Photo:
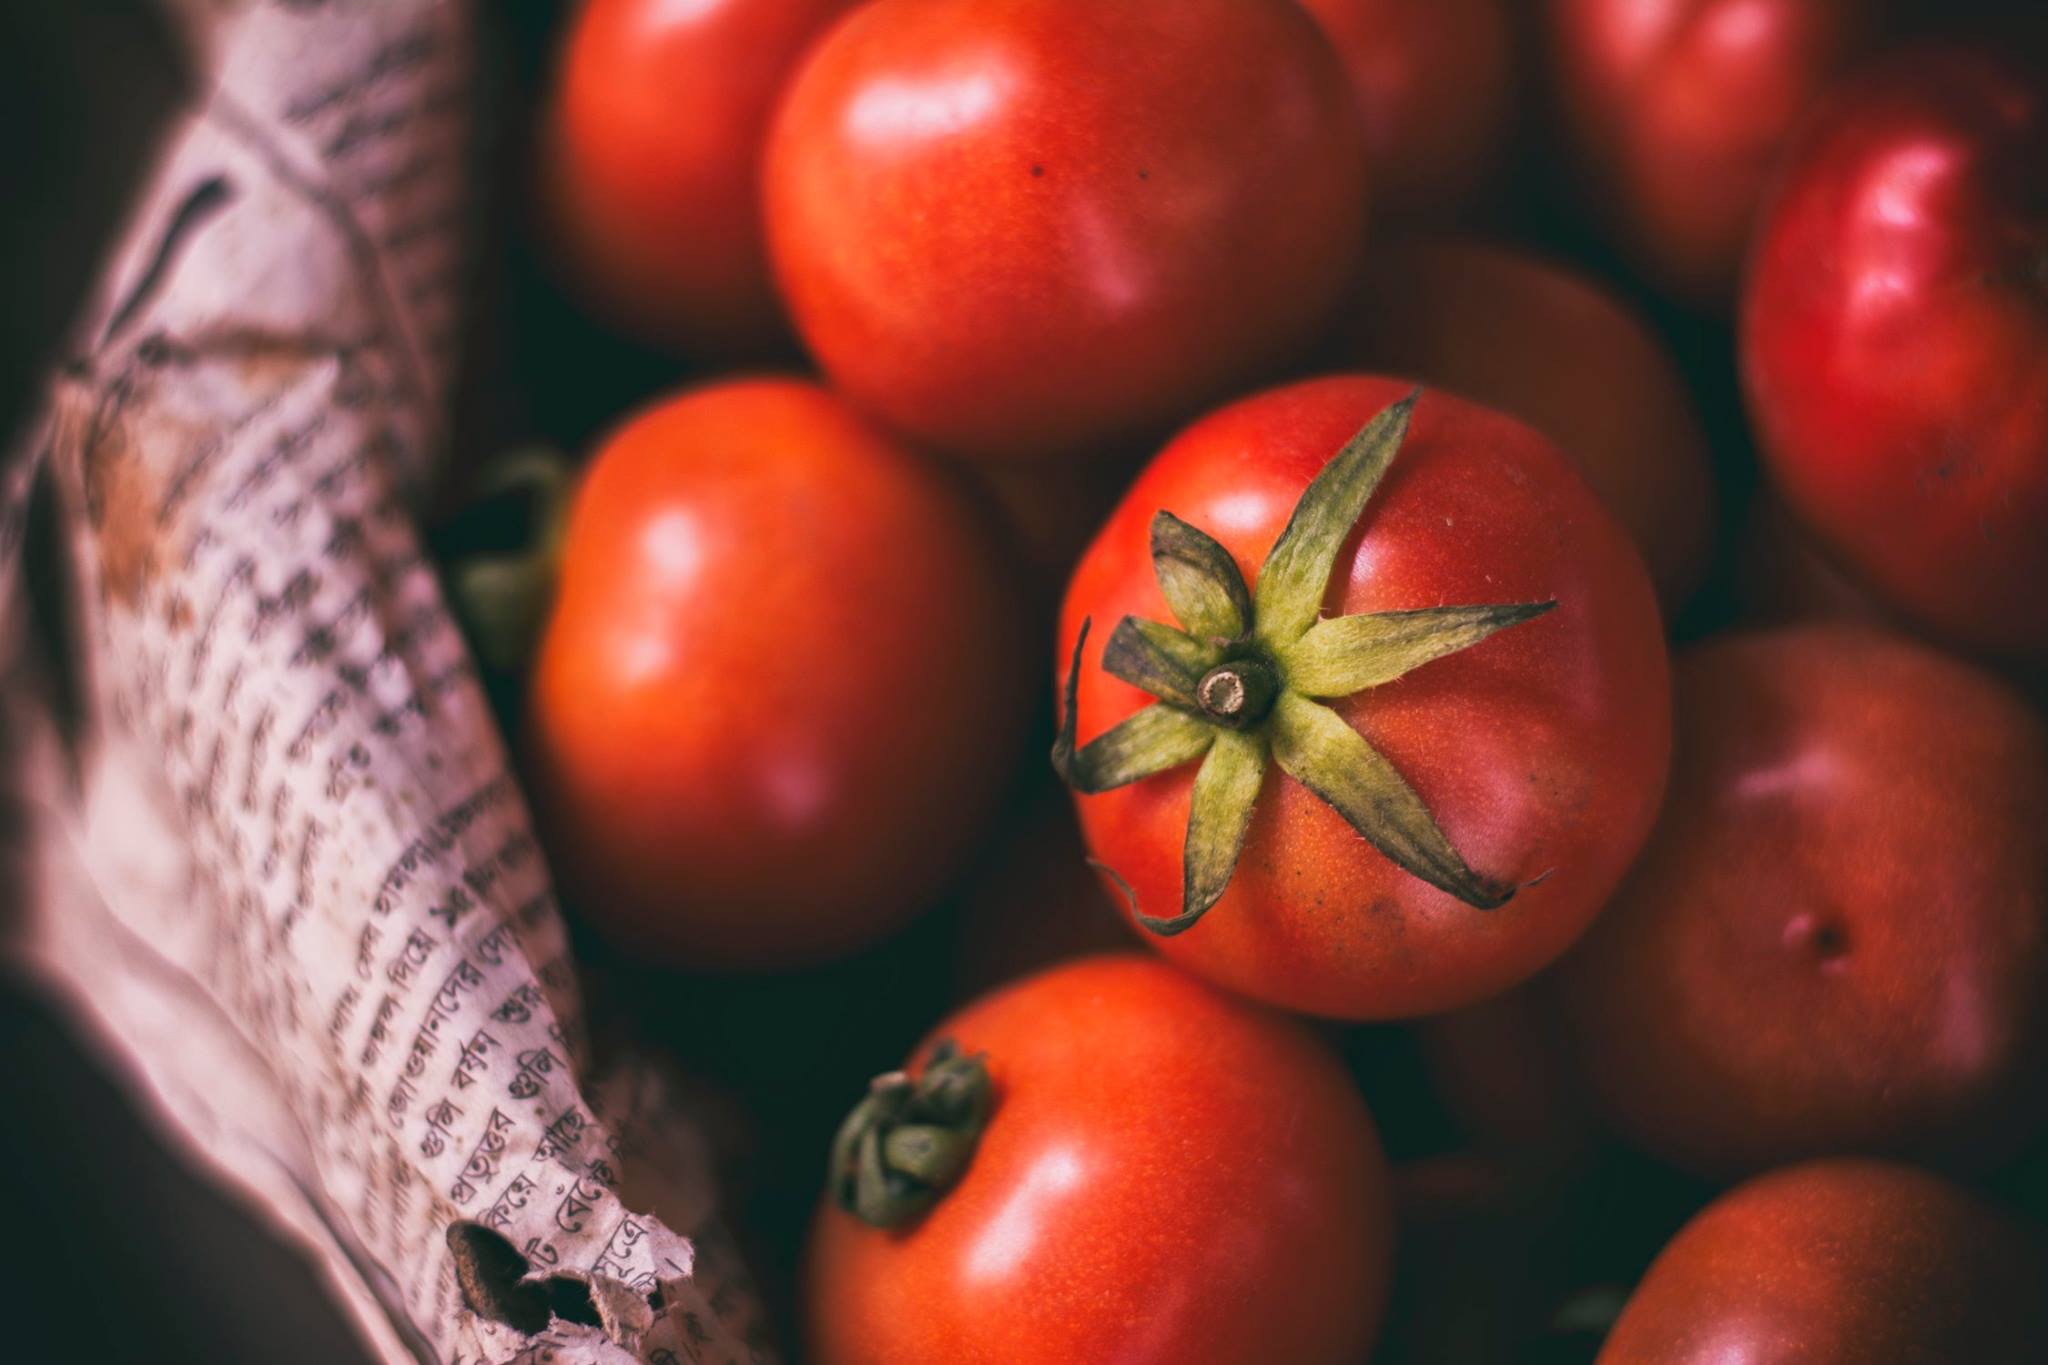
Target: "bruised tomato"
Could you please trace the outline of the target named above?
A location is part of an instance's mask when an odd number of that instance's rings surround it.
[[[1580,935],[1651,828],[1670,750],[1667,663],[1655,599],[1636,551],[1554,446],[1522,423],[1439,392],[1404,398],[1405,383],[1359,376],[1318,379],[1256,395],[1212,414],[1177,437],[1144,472],[1078,567],[1062,612],[1062,661],[1074,664],[1058,761],[1074,787],[1089,848],[1168,959],[1228,988],[1297,1010],[1354,1019],[1436,1012],[1497,993],[1541,968]]]
[[[1802,136],[1763,224],[1745,295],[1741,335],[1744,378],[1768,471],[1794,515],[1873,593],[1937,634],[1985,651],[2048,659],[2048,321],[2048,79],[1985,52],[1915,51],[1873,70],[1831,99]]]
[[[803,339],[837,388],[901,432],[951,452],[980,457],[1055,457],[1102,450],[1119,437],[1161,428],[1281,359],[1330,315],[1359,250],[1365,200],[1364,156],[1355,107],[1342,68],[1313,23],[1293,0],[873,0],[833,30],[795,78],[771,136],[766,173],[766,215],[776,271]]]
[[[2048,1358],[2048,1317],[2042,1310],[2043,1262],[2039,1246],[1999,1213],[1949,1181],[1908,1167],[1870,1160],[1836,1159],[1775,1171],[1723,1195],[1687,1224],[1658,1256],[1622,1312],[1598,1358],[1599,1365],[1719,1365],[1723,1362],[1813,1362],[1818,1365],[1921,1365],[1933,1362],[2022,1365]]]
[[[1626,1133],[1662,1157],[1703,1173],[1740,1173],[1793,1159],[1848,1150],[1963,1161],[1998,1157],[2022,1145],[2039,1114],[2048,1009],[2048,729],[2017,695],[1986,674],[1896,637],[1849,625],[1817,625],[1711,641],[1681,658],[1676,677],[1678,746],[1670,797],[1656,834],[1609,910],[1553,977],[1582,1072]]]
[[[1732,299],[1755,217],[1778,157],[1801,116],[1862,47],[1879,6],[1873,0],[1545,0],[1553,81],[1573,153],[1597,207],[1630,254],[1657,283],[1696,304],[1724,307]]]
[[[1384,1302],[1392,1240],[1386,1166],[1370,1116],[1335,1055],[1298,1025],[1234,1000],[1141,955],[1115,955],[1055,968],[977,1001],[939,1027],[911,1072],[880,1077],[835,1144],[832,1194],[816,1217],[808,1258],[806,1328],[817,1365],[934,1365],[1106,1361],[1137,1365],[1351,1365],[1367,1356]]]
[[[1323,27],[1345,64],[1356,93],[1366,137],[1376,210],[1392,218],[1417,219],[1447,218],[1476,199],[1500,164],[1517,92],[1514,33],[1506,0],[1301,0]]]
[[[759,207],[759,163],[769,118],[784,83],[806,48],[853,0],[584,0],[566,37],[541,139],[546,218],[565,272],[607,315],[649,339],[712,355],[756,353],[780,338],[784,325],[770,278]]]
[[[698,967],[778,965],[830,956],[876,936],[929,903],[959,865],[993,806],[1020,727],[1019,646],[1011,588],[964,500],[939,470],[878,435],[829,394],[805,382],[765,379],[727,382],[665,401],[631,419],[600,446],[576,496],[564,537],[559,593],[540,645],[528,711],[534,792],[554,862],[579,909],[616,940],[674,962]]]
[[[1556,442],[1635,541],[1667,606],[1676,606],[1698,582],[1711,551],[1715,496],[1707,445],[1683,378],[1649,326],[1596,284],[1532,256],[1474,242],[1442,240],[1378,247],[1351,321],[1350,358],[1376,371],[1410,376],[1523,419]]]

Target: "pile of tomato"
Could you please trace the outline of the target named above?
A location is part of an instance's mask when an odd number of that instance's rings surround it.
[[[542,836],[580,940],[591,1004],[705,1076],[745,1242],[803,1360],[846,1362],[2041,1362],[2048,1338],[2048,74],[2033,6],[1843,0],[587,0],[535,42],[535,135],[508,144],[529,175],[533,277],[505,309],[528,429],[584,451],[574,477],[513,473],[526,543],[470,541],[449,576],[492,660]]]

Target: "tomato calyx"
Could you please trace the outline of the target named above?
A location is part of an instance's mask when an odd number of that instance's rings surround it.
[[[481,470],[465,504],[435,535],[437,557],[447,566],[450,599],[481,662],[491,671],[508,674],[518,671],[531,656],[554,594],[574,475],[566,459],[546,448],[520,448],[494,458]]]
[[[1051,760],[1062,779],[1084,795],[1109,791],[1200,759],[1185,833],[1182,913],[1160,918],[1132,908],[1138,923],[1161,936],[1185,932],[1221,898],[1235,870],[1270,761],[1339,812],[1356,831],[1400,868],[1478,909],[1497,908],[1518,888],[1472,870],[1450,844],[1421,798],[1386,758],[1324,702],[1383,684],[1554,609],[1556,601],[1395,610],[1326,619],[1320,612],[1340,549],[1404,442],[1419,389],[1369,420],[1309,484],[1249,591],[1230,552],[1204,532],[1163,509],[1154,516],[1151,545],[1157,582],[1181,628],[1131,616],[1120,621],[1101,652],[1102,669],[1158,699],[1078,748],[1075,698],[1090,622],[1083,622],[1063,691],[1061,721]]]
[[[829,1187],[837,1205],[870,1225],[885,1228],[901,1227],[927,1212],[965,1171],[993,1107],[993,1087],[982,1055],[963,1055],[951,1039],[939,1042],[919,1077],[897,1070],[878,1076],[838,1130],[830,1154]]]

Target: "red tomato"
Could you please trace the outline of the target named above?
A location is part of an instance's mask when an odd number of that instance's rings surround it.
[[[567,271],[604,312],[651,339],[715,354],[756,352],[780,336],[784,326],[770,279],[759,209],[759,155],[776,98],[799,57],[849,0],[584,0],[567,36],[545,120],[542,147],[546,211]]]
[[[2048,1357],[2048,1324],[2041,1309],[2041,1255],[2016,1226],[1954,1184],[1909,1167],[1847,1158],[1780,1170],[1744,1185],[1715,1201],[1683,1228],[1658,1257],[1625,1307],[1598,1358],[1600,1365],[1718,1365],[1722,1362],[1839,1362],[1857,1365],[1922,1365],[1929,1362],[2028,1365]]]
[[[1740,340],[1747,393],[1770,473],[1795,514],[1872,590],[1922,624],[1965,644],[2003,653],[2048,657],[2048,330],[2048,232],[2040,209],[2048,190],[2048,86],[1984,53],[1918,51],[1873,71],[1832,98],[1801,137],[1761,229],[1745,297]]]
[[[1667,606],[1675,606],[1697,585],[1711,551],[1715,495],[1707,446],[1683,378],[1647,325],[1601,288],[1535,257],[1475,243],[1438,241],[1378,249],[1354,317],[1352,356],[1375,371],[1408,375],[1518,417],[1554,439],[1636,542]]]
[[[1540,969],[1578,936],[1612,890],[1655,819],[1669,752],[1667,661],[1654,597],[1637,554],[1554,446],[1522,423],[1436,391],[1423,395],[1399,453],[1337,554],[1324,605],[1334,615],[1470,604],[1557,602],[1557,608],[1396,679],[1329,704],[1413,789],[1459,856],[1483,878],[1521,888],[1508,903],[1483,911],[1396,865],[1295,777],[1268,769],[1228,888],[1197,925],[1151,943],[1174,962],[1236,991],[1297,1010],[1361,1020],[1441,1011],[1495,994]],[[1150,551],[1154,516],[1164,510],[1216,538],[1249,584],[1311,482],[1366,423],[1402,396],[1407,385],[1379,378],[1331,377],[1272,390],[1219,410],[1182,433],[1147,468],[1082,561],[1063,606],[1061,659],[1070,657],[1085,618],[1105,633],[1126,615],[1172,623]],[[1077,801],[1090,851],[1127,886],[1139,912],[1163,919],[1183,909],[1183,853],[1197,764],[1191,763]],[[1099,736],[1152,701],[1145,692],[1103,671],[1092,646],[1079,675],[1078,736]]]
[[[1659,828],[1619,896],[1555,978],[1583,1072],[1628,1133],[1657,1153],[1696,1171],[1737,1172],[1837,1151],[1909,1152],[1955,1159],[1991,1155],[2025,1142],[2048,1015],[2048,730],[2018,697],[1985,674],[1896,638],[1853,626],[1820,625],[1715,641],[1683,656],[1676,677],[1678,742],[1671,794]]]
[[[828,1200],[815,1221],[808,1260],[807,1328],[817,1365],[933,1365],[1105,1361],[1144,1365],[1357,1363],[1371,1346],[1383,1303],[1392,1241],[1386,1166],[1371,1119],[1335,1056],[1297,1025],[1231,1000],[1141,955],[1094,958],[1031,978],[972,1004],[934,1032],[969,1054],[983,1053],[996,1098],[965,1172],[920,1220],[891,1230],[870,1226]]]
[[[1499,165],[1515,100],[1514,34],[1504,0],[1301,0],[1320,22],[1348,69],[1363,118],[1376,205],[1388,216],[1443,219],[1471,203]]]
[[[728,382],[668,400],[635,417],[602,444],[579,490],[566,532],[559,595],[540,647],[529,708],[535,796],[551,838],[548,848],[579,908],[619,941],[692,966],[783,964],[828,956],[876,936],[928,902],[957,868],[997,797],[1019,728],[1020,658],[1011,594],[963,500],[939,472],[873,433],[830,395],[804,382],[766,379]]]
[[[1168,423],[1281,358],[1329,314],[1356,258],[1364,203],[1364,157],[1355,109],[1341,67],[1309,18],[1290,0],[875,0],[834,30],[794,81],[770,139],[766,186],[769,234],[777,271],[800,332],[829,376],[849,396],[904,432],[958,453],[989,457],[1060,456]]]
[[[1876,7],[1870,0],[1548,0],[1547,16],[1554,78],[1572,150],[1601,210],[1631,255],[1659,284],[1695,303],[1721,307],[1733,296],[1752,225],[1775,162],[1798,118],[1858,49]]]

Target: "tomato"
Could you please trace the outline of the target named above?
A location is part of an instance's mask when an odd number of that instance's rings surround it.
[[[1660,285],[1693,303],[1719,308],[1732,300],[1758,206],[1777,159],[1801,115],[1860,49],[1878,6],[1867,0],[1546,0],[1552,73],[1572,154],[1599,209],[1631,256]]]
[[[753,353],[780,338],[785,327],[770,279],[759,206],[759,162],[766,129],[778,94],[801,54],[852,0],[584,0],[567,35],[543,122],[541,175],[548,226],[566,272],[604,312],[644,336],[709,354]]]
[[[2014,1225],[1958,1186],[1907,1166],[1841,1158],[1773,1172],[1722,1196],[1686,1225],[1656,1259],[1619,1318],[1598,1358],[1600,1365],[1707,1365],[1730,1361],[1910,1365],[1939,1361],[2022,1365],[2048,1356],[2048,1321],[2041,1310],[2041,1254]]]
[[[957,490],[935,469],[876,434],[823,390],[795,380],[757,379],[726,382],[661,402],[627,422],[597,451],[569,514],[558,597],[541,642],[528,709],[534,783],[552,857],[581,910],[624,944],[693,966],[784,964],[829,956],[874,937],[927,903],[956,869],[990,813],[1020,728],[1019,647],[1011,589]]]
[[[1654,596],[1635,550],[1553,445],[1522,423],[1436,391],[1408,410],[1402,382],[1343,375],[1275,389],[1219,410],[1182,433],[1145,470],[1079,565],[1062,611],[1062,657],[1081,664],[1068,738],[1093,737],[1068,762],[1087,842],[1168,959],[1232,990],[1298,1010],[1353,1019],[1437,1012],[1505,990],[1564,951],[1606,899],[1653,824],[1670,747],[1667,664]],[[1186,562],[1213,547],[1213,581],[1260,585],[1227,624],[1188,590]],[[1126,660],[1138,640],[1165,642],[1147,665],[1169,680],[1136,687]],[[1392,460],[1359,502],[1358,459]],[[1315,621],[1319,612],[1404,614],[1376,620]],[[1090,619],[1108,646],[1076,648]],[[1285,572],[1258,566],[1281,543]],[[1324,500],[1338,487],[1354,490],[1343,507]],[[1157,574],[1178,572],[1171,599]],[[1147,704],[1179,687],[1178,703]]]
[[[1872,71],[1830,99],[1800,139],[1760,231],[1741,318],[1744,384],[1769,472],[1794,514],[1873,592],[1934,632],[1983,650],[2048,659],[2048,316],[2048,232],[2040,208],[2048,189],[2048,85],[1984,52],[1920,51]]]
[[[1517,75],[1513,27],[1504,0],[1301,0],[1324,29],[1348,69],[1362,114],[1376,205],[1389,216],[1417,219],[1449,217],[1475,200],[1501,162],[1515,100]]]
[[[959,454],[1000,458],[1090,452],[1169,423],[1278,360],[1330,315],[1360,247],[1365,188],[1362,137],[1343,69],[1313,23],[1291,0],[875,0],[834,30],[795,79],[770,139],[766,176],[767,223],[776,269],[801,335],[836,386],[904,433]]]
[[[1370,1116],[1333,1053],[1295,1024],[1225,997],[1145,956],[1120,954],[1057,968],[974,1002],[935,1031],[965,1058],[981,1057],[991,1094],[961,1124],[919,1127],[916,1112],[893,1125],[892,1153],[916,1135],[930,1149],[966,1136],[970,1153],[951,1187],[927,1188],[890,1160],[882,1212],[908,1222],[872,1227],[829,1198],[816,1217],[808,1257],[807,1332],[817,1365],[954,1365],[958,1362],[1118,1361],[1128,1365],[1222,1365],[1226,1362],[1348,1365],[1365,1358],[1380,1316],[1389,1270],[1391,1227],[1386,1166]],[[931,1204],[921,1217],[888,1197],[920,1194]],[[970,1125],[986,1113],[977,1145]]]
[[[1713,641],[1683,656],[1676,675],[1678,743],[1670,798],[1658,830],[1615,902],[1556,976],[1582,1072],[1631,1137],[1686,1168],[1721,1174],[1837,1151],[1893,1152],[1960,1160],[1999,1155],[2026,1140],[2048,1020],[2048,733],[2017,694],[1970,667],[1877,631],[1846,625],[1818,625]]]
[[[1350,354],[1373,370],[1408,375],[1521,418],[1555,441],[1637,543],[1667,606],[1676,606],[1698,582],[1711,550],[1715,497],[1707,445],[1683,378],[1646,324],[1599,286],[1528,254],[1449,239],[1378,248],[1353,317]]]

